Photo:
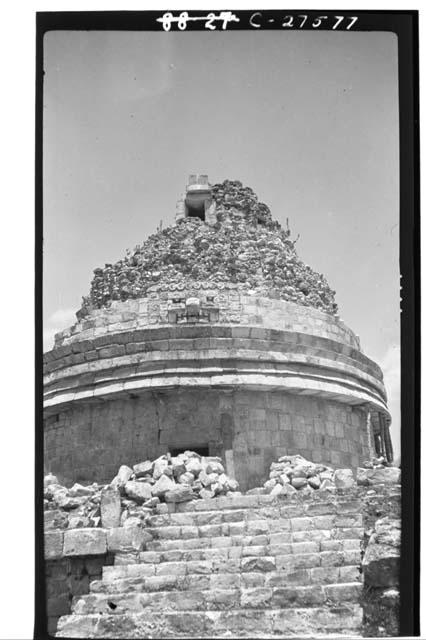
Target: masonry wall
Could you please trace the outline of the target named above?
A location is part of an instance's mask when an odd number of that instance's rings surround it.
[[[56,631],[57,623],[60,616],[65,615],[69,613],[73,597],[88,593],[90,582],[100,579],[102,575],[102,567],[113,563],[113,555],[103,554],[97,556],[61,557],[46,561],[45,569],[46,579],[47,612],[48,624],[48,632],[53,635]]]
[[[47,418],[45,425],[45,466],[65,483],[98,481],[107,483],[121,464],[131,465],[145,459],[152,459],[174,448],[187,448],[208,447],[211,455],[219,455],[224,458],[224,451],[232,445],[236,476],[243,490],[260,485],[266,480],[271,462],[282,455],[299,453],[308,459],[338,467],[356,467],[369,456],[366,417],[363,409],[325,399],[280,392],[225,390],[174,390],[159,392],[146,392],[132,399],[119,399],[90,404],[80,404]]]

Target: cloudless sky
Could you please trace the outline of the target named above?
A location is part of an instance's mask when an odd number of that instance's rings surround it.
[[[189,173],[208,173],[211,183],[234,178],[251,187],[283,225],[288,216],[300,257],[327,278],[336,295],[342,319],[360,336],[364,352],[383,366],[393,418],[392,433],[397,456],[399,452],[399,182],[397,40],[393,34],[376,32],[289,32],[281,30],[234,32],[50,32],[45,36],[44,119],[44,304],[46,348],[51,348],[53,333],[72,324],[82,296],[88,293],[94,268],[124,257],[125,250],[143,242],[163,220],[163,226],[173,223],[176,199],[183,193]]]

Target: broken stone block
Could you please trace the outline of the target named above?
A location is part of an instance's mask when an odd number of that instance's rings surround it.
[[[126,495],[130,498],[138,502],[142,503],[148,500],[152,497],[152,488],[150,484],[143,482],[134,481],[130,481],[126,483],[124,488]]]
[[[71,489],[69,489],[69,496],[73,497],[77,497],[90,496],[94,494],[96,490],[94,487],[89,487],[91,486],[86,487],[78,483],[75,483]]]
[[[264,489],[269,493],[271,492],[273,488],[277,485],[277,481],[274,479],[270,479],[264,483]]]
[[[279,494],[281,498],[282,497],[285,496],[289,496],[295,493],[296,493],[297,490],[292,484],[288,483],[290,484],[278,485],[281,486],[281,490]]]
[[[210,459],[206,465],[205,470],[207,474],[215,473],[219,475],[223,473],[224,473],[224,468],[221,462],[215,461]]]
[[[296,489],[300,489],[307,486],[308,481],[307,480],[306,475],[305,477],[297,476],[298,477],[293,477],[291,481],[291,485]]]
[[[153,472],[153,476],[154,480],[158,480],[162,475],[171,475],[172,471],[168,469],[169,465],[166,457],[159,457],[154,463]]]
[[[177,479],[186,472],[186,467],[184,462],[183,459],[179,458],[172,458],[172,470],[173,476]]]
[[[320,490],[334,491],[336,490],[336,486],[335,485],[330,479],[327,478],[321,481]]]
[[[182,484],[192,485],[195,479],[195,475],[189,472],[185,472],[178,478],[178,482]]]
[[[166,492],[170,491],[176,487],[176,483],[169,477],[163,474],[156,482],[152,487],[152,495],[155,497],[160,497],[164,496]]]
[[[155,507],[160,503],[160,499],[157,497],[153,497],[149,499],[144,503],[144,507],[150,508],[154,508]]]
[[[187,485],[180,484],[175,486],[172,490],[166,492],[164,496],[166,502],[176,503],[180,502],[184,502],[192,499],[195,497],[190,487]]]
[[[186,470],[191,473],[196,477],[197,477],[202,470],[203,468],[199,457],[192,457],[194,458],[190,458],[186,464]]]
[[[214,496],[215,495],[213,491],[210,490],[205,488],[203,488],[199,491],[199,495],[201,499],[212,499]]]
[[[104,528],[118,527],[120,523],[121,511],[121,500],[119,491],[111,487],[106,487],[101,493],[100,514],[101,512],[101,523]]]
[[[319,489],[321,484],[321,480],[320,480],[319,476],[315,475],[313,476],[311,476],[308,480],[309,485],[314,489]]]
[[[351,488],[355,486],[355,481],[353,473],[351,469],[338,469],[334,472],[334,476],[333,478],[335,485],[337,489],[347,489]]]
[[[202,484],[205,488],[211,485],[213,481],[209,474],[207,474],[203,468],[199,474],[198,479]]]
[[[68,511],[75,509],[83,505],[87,502],[87,498],[83,496],[84,497],[71,497],[64,494],[60,494],[56,499],[58,506],[62,509]]]
[[[228,485],[229,491],[234,492],[236,492],[238,489],[239,485],[238,481],[232,478],[228,478]]]
[[[44,478],[44,486],[45,488],[53,484],[59,484],[58,481],[57,477],[49,473]]]
[[[276,496],[281,494],[283,490],[283,485],[281,484],[276,484],[272,489],[270,492],[271,497],[272,496]]]
[[[124,488],[124,486],[129,480],[133,474],[133,470],[129,467],[125,465],[121,465],[117,474],[110,484],[111,486],[120,490]]]
[[[373,469],[361,468],[357,468],[357,482],[359,485],[366,486],[380,484],[401,484],[401,470],[396,467],[378,467]]]
[[[133,466],[133,470],[136,477],[137,478],[145,476],[152,474],[153,470],[153,464],[152,462],[148,460],[137,464]]]
[[[400,521],[387,517],[376,522],[375,531],[370,538],[365,553],[362,563],[365,583],[375,587],[390,587],[399,585],[400,551]]]

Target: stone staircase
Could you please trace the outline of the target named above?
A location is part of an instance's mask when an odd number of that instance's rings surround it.
[[[73,598],[72,614],[59,619],[57,636],[97,638],[228,637],[359,637],[362,621],[362,609],[359,604],[362,588],[360,543],[364,533],[359,502],[355,499],[328,496],[269,501],[263,507],[261,499],[271,496],[240,496],[227,501],[227,508],[221,508],[220,500],[202,500],[178,505],[175,512],[150,516],[146,530],[153,537],[141,551],[125,550],[115,555],[115,565],[103,567],[102,579],[91,583],[89,594]]]

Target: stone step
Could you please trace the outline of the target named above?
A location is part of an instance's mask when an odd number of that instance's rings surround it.
[[[291,586],[271,587],[260,587],[241,589],[235,584],[233,589],[219,586],[207,590],[159,591],[152,593],[122,593],[118,592],[107,594],[94,593],[75,597],[72,604],[72,612],[79,615],[105,613],[118,615],[126,613],[135,613],[152,609],[157,612],[176,611],[201,611],[256,608],[287,608],[319,606],[358,602],[362,591],[362,586],[359,582],[334,584],[325,586],[315,585],[301,587]]]
[[[291,545],[295,547],[305,545],[316,552],[323,551],[336,551],[343,550],[344,545],[340,543],[346,540],[356,540],[359,548],[364,532],[364,528],[358,528],[348,531],[341,529],[318,530],[316,531],[295,533],[284,531],[273,533],[266,533],[249,536],[237,534],[229,534],[211,535],[204,537],[197,536],[184,538],[178,536],[173,538],[163,537],[146,542],[146,551],[169,551],[173,550],[186,551],[195,549],[241,547],[249,546],[264,547],[271,545],[275,546],[282,545]]]
[[[179,539],[242,535],[253,536],[287,531],[299,535],[303,532],[311,532],[319,538],[326,536],[329,531],[335,529],[339,530],[338,536],[345,537],[359,537],[359,529],[363,528],[362,514],[339,514],[293,517],[284,517],[281,510],[277,508],[270,508],[255,512],[237,510],[223,513],[217,511],[209,512],[155,515],[147,517],[146,526],[146,531],[156,539]]]
[[[138,564],[152,565],[154,573],[163,572],[163,568],[156,567],[156,565],[167,565],[171,569],[177,564],[187,565],[193,567],[197,562],[201,568],[197,571],[204,571],[205,566],[212,571],[217,571],[224,567],[230,572],[237,572],[248,564],[256,564],[255,558],[259,558],[259,566],[263,566],[262,558],[270,558],[264,570],[310,568],[318,566],[329,567],[361,564],[361,552],[359,541],[345,540],[331,547],[318,543],[311,542],[307,543],[256,545],[203,548],[196,548],[188,550],[171,549],[124,554],[116,554],[114,567],[127,566]],[[113,567],[104,567],[104,573],[113,572]],[[180,567],[178,571],[183,572]]]
[[[236,638],[253,637],[253,630],[256,629],[256,637],[297,638],[326,638],[330,640],[340,638],[352,638],[360,636],[363,612],[359,605],[344,604],[330,607],[322,607],[275,609],[237,609],[221,611],[205,611],[147,612],[128,614],[96,614],[63,616],[58,623],[57,637],[76,638],[129,638],[202,638],[223,637]]]
[[[358,565],[335,567],[315,567],[310,569],[273,571],[266,572],[258,570],[231,573],[224,571],[201,573],[173,574],[166,570],[162,573],[153,574],[154,565],[129,565],[125,567],[116,567],[120,569],[136,569],[132,571],[115,573],[107,573],[102,580],[92,581],[90,585],[90,593],[139,592],[169,590],[203,590],[220,588],[224,589],[263,587],[271,588],[289,586],[328,585],[339,583],[361,583],[361,576]]]

